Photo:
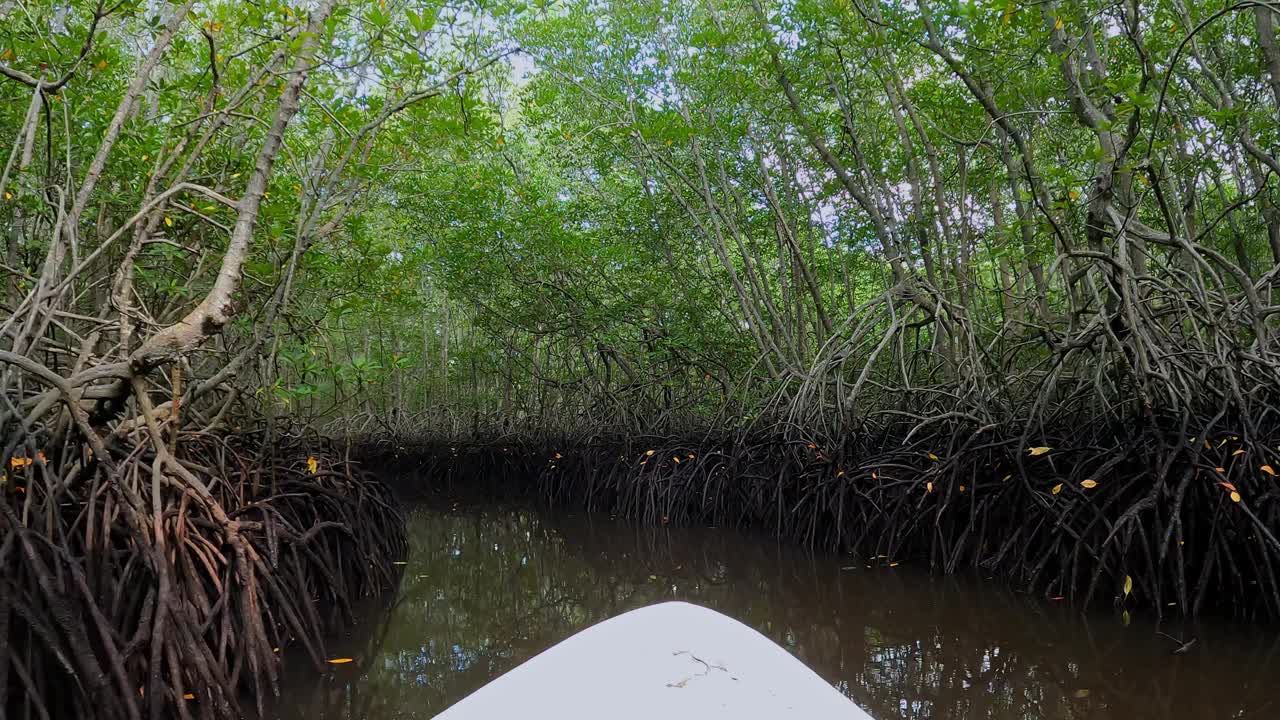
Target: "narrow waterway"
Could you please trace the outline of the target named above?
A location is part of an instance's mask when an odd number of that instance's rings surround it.
[[[429,718],[522,661],[588,625],[636,607],[672,598],[707,605],[749,624],[784,646],[877,718],[1048,720],[1060,718],[1207,720],[1280,717],[1280,636],[1276,631],[1217,624],[1159,626],[1141,614],[1099,613],[1087,616],[1003,589],[995,581],[933,577],[905,563],[871,568],[731,531],[639,528],[605,517],[540,513],[527,510],[441,510],[418,507],[408,513],[412,548],[399,594],[389,611],[375,614],[332,649],[338,656],[353,658],[319,678],[310,673],[289,677],[278,716],[282,720]],[[530,708],[529,718],[555,717],[554,708]],[[1198,638],[1185,654],[1174,655],[1178,641]]]

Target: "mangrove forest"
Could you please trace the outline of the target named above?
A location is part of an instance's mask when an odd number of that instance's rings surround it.
[[[1274,629],[1280,610],[1280,6],[1270,0],[0,0],[0,719],[405,718],[377,688],[374,645],[420,660],[438,645],[448,657],[409,673],[437,710],[582,624],[667,596],[716,601],[794,652],[880,718],[1149,717],[1094,714],[1106,690],[1053,684],[1052,659],[996,647],[1032,632],[1002,628],[994,607],[1032,628],[1034,613],[1111,614],[1183,657],[1207,651],[1166,623],[1213,621]],[[1167,717],[1274,717],[1280,694],[1167,704]],[[951,683],[969,683],[969,666],[1015,686],[980,712]],[[863,599],[911,615],[896,624],[870,607],[840,617],[844,592],[893,577]],[[889,662],[936,635],[935,673]],[[944,638],[936,627],[966,618],[990,630]],[[1058,631],[1071,663],[1106,662]],[[804,556],[834,573],[809,591]],[[584,516],[627,524],[628,531],[580,528]],[[431,603],[464,596],[448,619]],[[877,669],[853,673],[845,650]],[[899,700],[941,683],[931,700]]]

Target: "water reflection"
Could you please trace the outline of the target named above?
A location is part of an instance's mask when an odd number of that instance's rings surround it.
[[[638,529],[608,519],[542,515],[526,511],[447,513],[422,508],[409,515],[413,551],[395,607],[345,639],[336,650],[359,660],[324,677],[291,677],[277,716],[283,720],[429,718],[518,663],[592,622],[663,599],[682,599],[713,607],[755,627],[795,654],[878,718],[1195,720],[1280,717],[1280,649],[1275,632],[1240,632],[1225,628],[1159,628],[1173,636],[1196,635],[1201,639],[1188,655],[1172,656],[1176,644],[1139,617],[1128,627],[1108,614],[1085,620],[1069,610],[1045,606],[987,583],[933,578],[906,567],[869,569],[726,531]]]

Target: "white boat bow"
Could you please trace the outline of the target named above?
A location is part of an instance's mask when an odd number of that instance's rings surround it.
[[[682,602],[668,602],[631,611],[583,630],[501,676],[438,716],[437,720],[494,720],[502,718],[553,718],[559,720],[774,720],[782,717],[809,720],[871,720],[868,715],[792,655],[750,627],[712,610]]]

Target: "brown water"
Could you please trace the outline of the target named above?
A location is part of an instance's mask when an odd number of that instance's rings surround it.
[[[751,625],[788,649],[877,718],[1014,719],[1216,720],[1230,718],[1280,719],[1280,638],[1275,631],[1208,625],[1196,627],[1160,626],[1135,612],[1127,627],[1119,611],[1087,616],[1003,589],[995,582],[932,577],[906,565],[869,569],[833,555],[818,555],[730,531],[635,528],[607,518],[542,514],[529,511],[441,512],[420,507],[408,516],[413,551],[392,610],[343,639],[333,651],[356,659],[317,678],[312,672],[289,680],[278,717],[284,720],[429,718],[527,658],[595,622],[650,603],[676,598],[709,606]],[[1170,654],[1179,644],[1156,633],[1199,640],[1185,655]],[[528,718],[555,718],[554,708],[530,708]]]

